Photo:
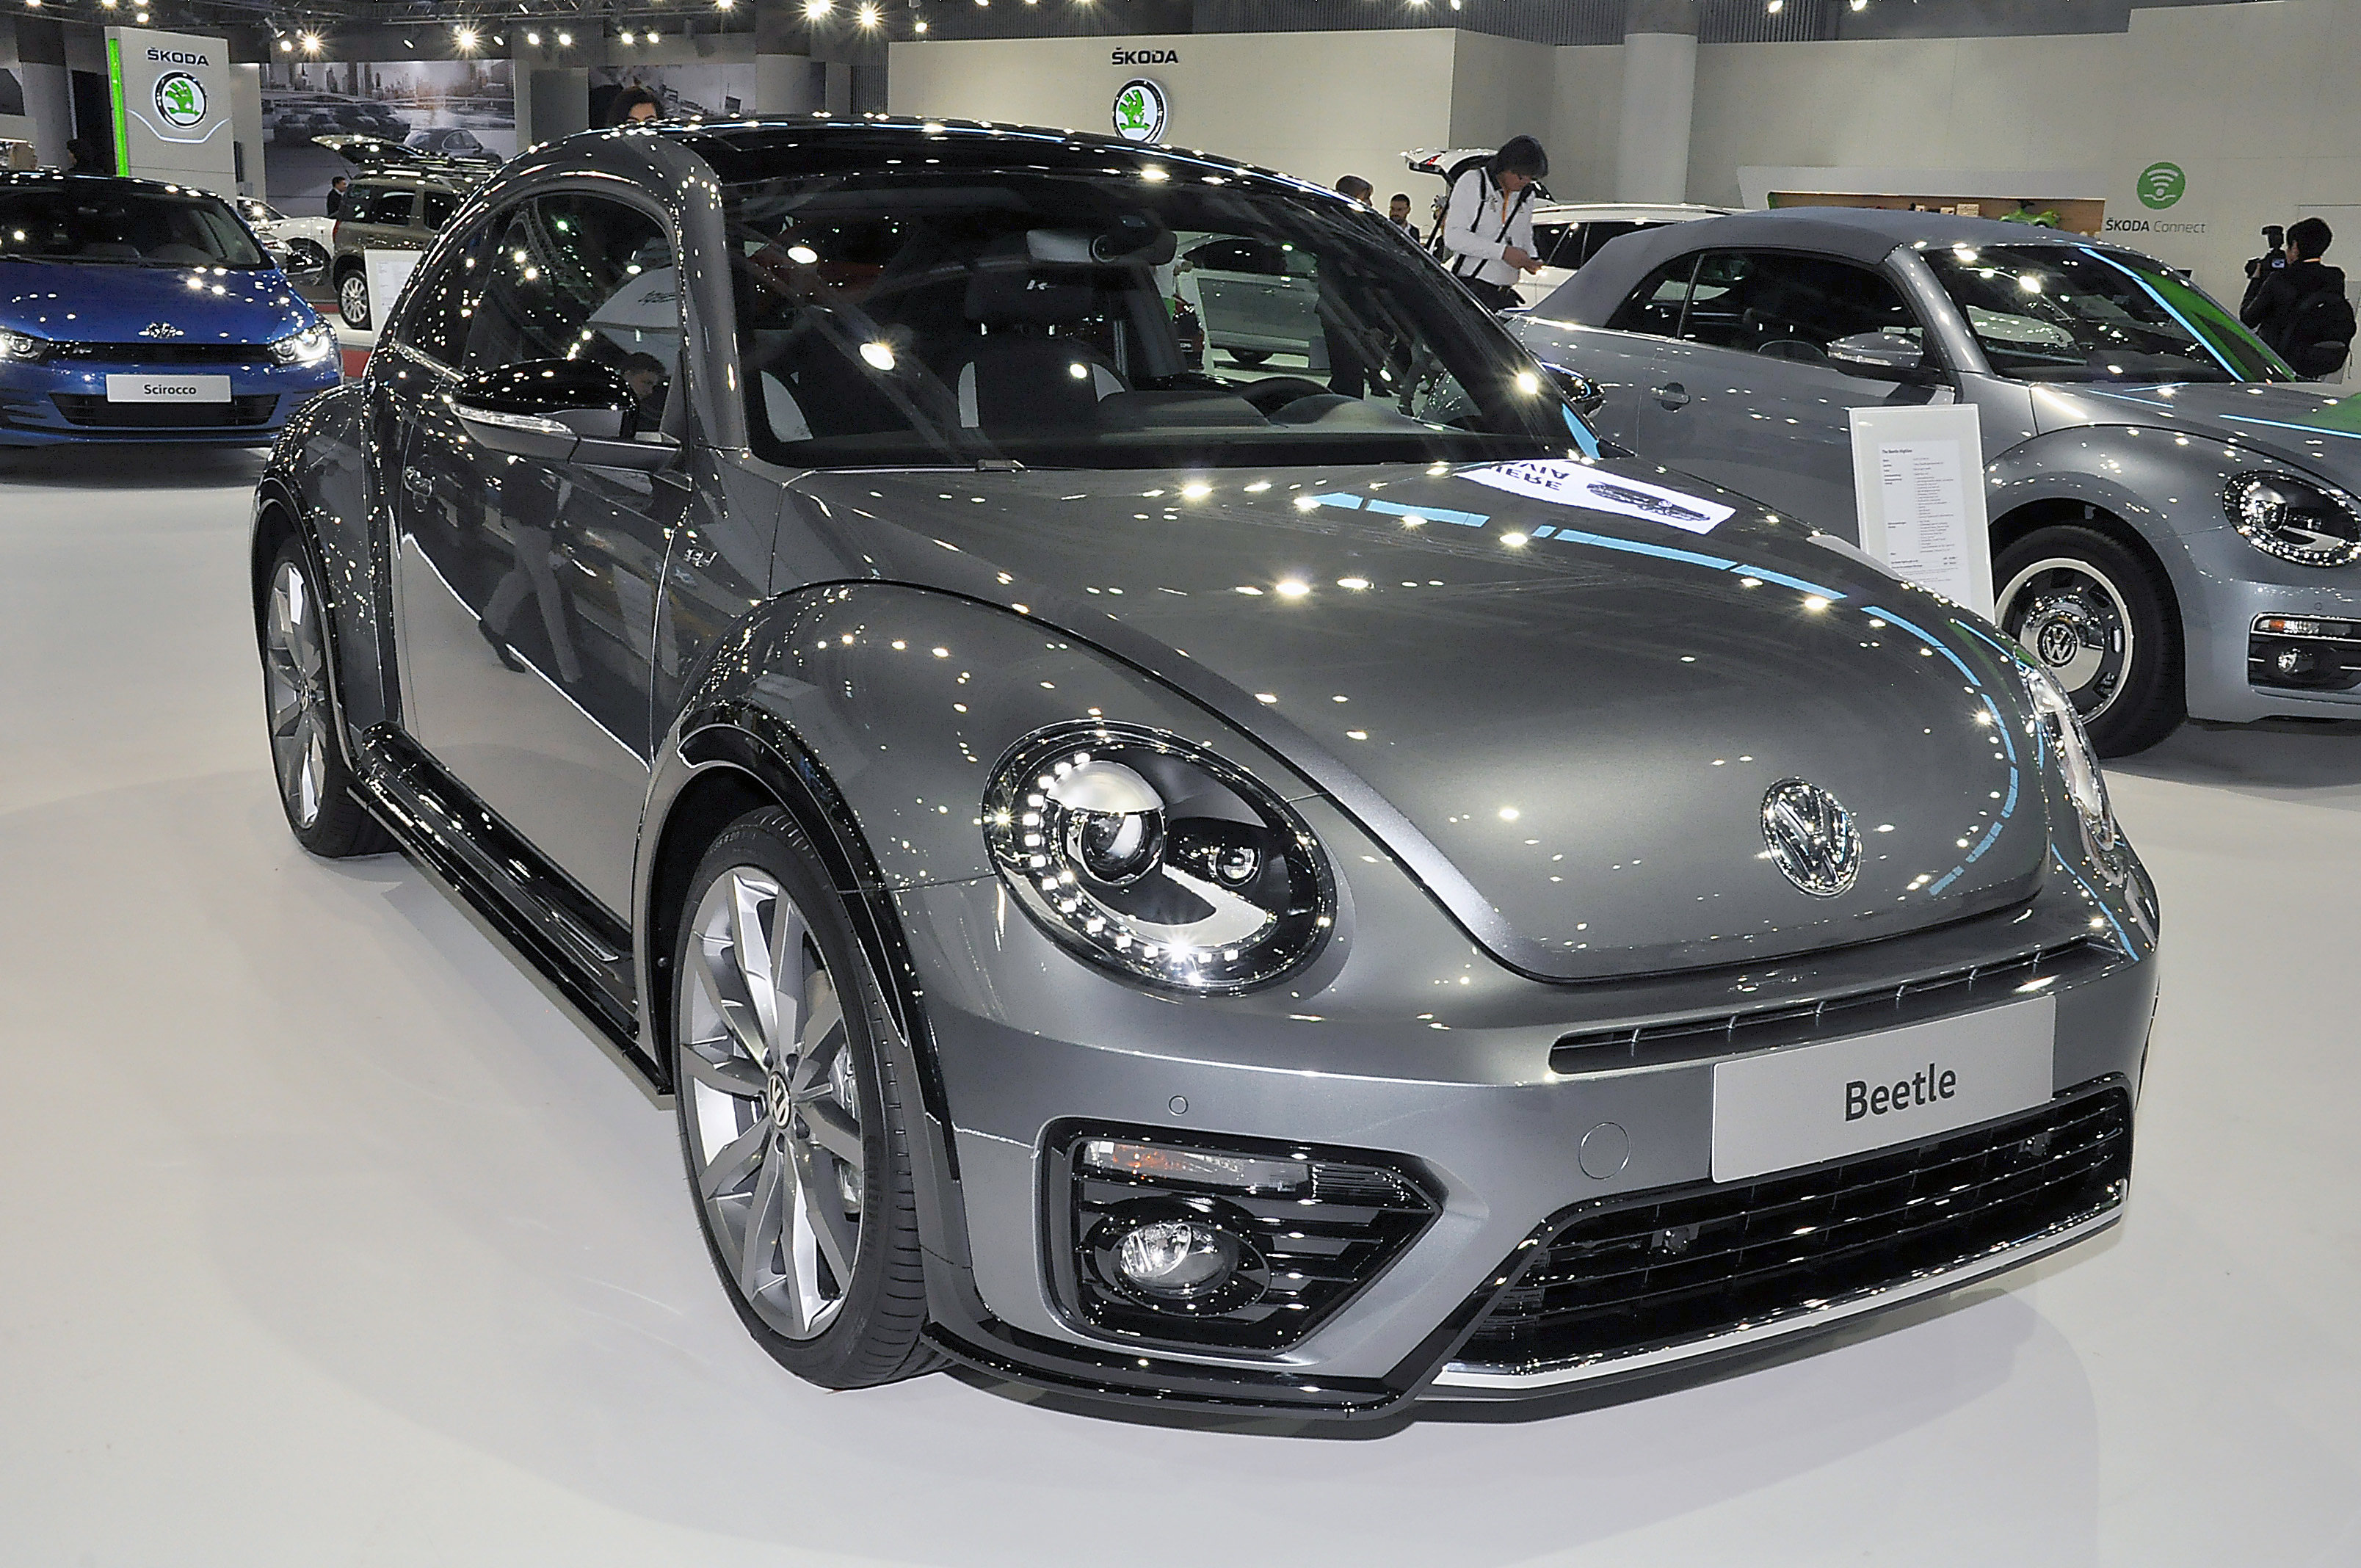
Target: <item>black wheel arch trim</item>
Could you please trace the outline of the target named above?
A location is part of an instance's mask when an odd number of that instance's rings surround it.
[[[862,959],[877,983],[894,1027],[894,1037],[883,1042],[903,1080],[917,1087],[918,1122],[907,1130],[931,1314],[979,1317],[983,1310],[972,1282],[957,1150],[943,1078],[923,1003],[923,992],[892,895],[851,809],[823,765],[784,719],[743,696],[708,691],[679,718],[655,760],[635,877],[633,932],[644,1036],[664,1088],[671,1090],[669,951],[656,950],[666,923],[661,902],[669,890],[662,872],[688,850],[670,841],[678,803],[697,781],[721,772],[733,773],[788,813],[818,854],[847,913]]]

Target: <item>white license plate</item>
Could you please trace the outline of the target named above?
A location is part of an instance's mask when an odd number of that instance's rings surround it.
[[[105,378],[106,400],[112,403],[167,403],[223,404],[231,400],[231,380],[227,375],[169,375],[108,374]]]
[[[1857,1038],[1772,1052],[1718,1064],[1714,1067],[1711,1171],[1714,1181],[1738,1180],[1922,1139],[2043,1104],[2051,1097],[2057,999],[2044,996],[1981,1012],[1912,1025]]]

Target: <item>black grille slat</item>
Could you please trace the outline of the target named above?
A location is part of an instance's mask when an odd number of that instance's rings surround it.
[[[1522,1267],[1493,1299],[1457,1358],[1465,1365],[1508,1368],[1571,1365],[1632,1354],[1771,1320],[1950,1267],[2099,1214],[2119,1202],[2130,1170],[2130,1100],[2120,1087],[2103,1088],[1999,1124],[1774,1177],[1577,1210],[1500,1272]]]
[[[1831,1035],[1900,1025],[2003,999],[2041,972],[2070,985],[2123,960],[2121,952],[2103,939],[2080,938],[2007,959],[1811,1000],[1777,1002],[1708,1014],[1587,1029],[1561,1036],[1551,1050],[1551,1067],[1555,1071],[1573,1073],[1638,1064],[1652,1065],[1691,1058],[1698,1055],[1771,1048]],[[1861,1014],[1872,1012],[1887,1015],[1872,1026]]]
[[[52,400],[66,421],[85,427],[179,429],[255,427],[268,424],[279,400],[277,394],[237,396],[221,403],[116,403],[102,395],[51,393]]]
[[[52,359],[106,363],[148,369],[158,366],[214,365],[246,365],[269,363],[269,356],[265,345],[245,343],[115,343],[78,342],[57,345],[48,356]]]

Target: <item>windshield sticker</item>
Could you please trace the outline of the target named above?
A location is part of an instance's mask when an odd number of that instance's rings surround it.
[[[1699,535],[1708,534],[1734,513],[1735,508],[1565,460],[1540,459],[1504,463],[1460,470],[1459,477],[1505,491],[1554,503],[1669,525]]]

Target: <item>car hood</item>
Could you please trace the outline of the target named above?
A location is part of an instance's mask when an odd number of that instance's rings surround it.
[[[2049,839],[2039,782],[2022,773],[2026,698],[2009,659],[1982,622],[1730,495],[1652,466],[1559,464],[1222,472],[1208,481],[1144,471],[810,475],[796,482],[840,532],[838,554],[877,576],[1016,606],[1182,688],[1283,758],[1356,817],[1497,957],[1529,974],[1568,980],[1746,962],[1949,922],[2030,897],[2042,878]],[[1850,810],[1864,845],[1857,883],[1832,897],[1808,895],[1781,872],[1765,845],[1765,794],[1791,778],[1820,785]],[[1720,517],[1705,533],[1658,520],[1667,503],[1691,524]]]
[[[2036,418],[2043,431],[2092,424],[2125,424],[2157,427],[2227,443],[2361,483],[2361,397],[2341,394],[2315,384],[2191,382],[2158,386],[2108,388],[2043,384],[2033,389]]]
[[[242,270],[88,263],[10,262],[0,265],[0,324],[57,341],[137,343],[157,323],[178,329],[178,335],[159,335],[155,341],[181,344],[267,342],[308,325],[316,318],[277,269]]]

